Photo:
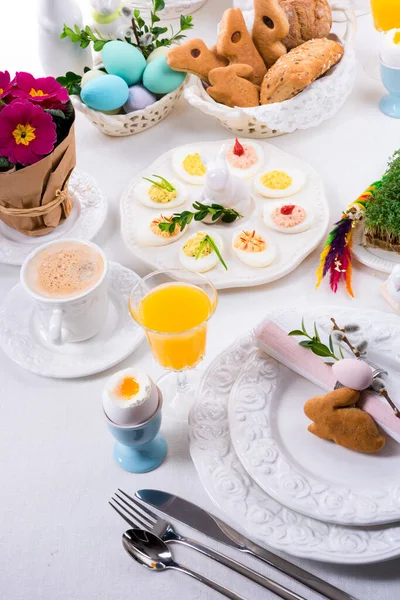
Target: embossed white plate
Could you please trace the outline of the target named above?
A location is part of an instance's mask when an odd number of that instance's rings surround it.
[[[239,458],[251,477],[270,495],[282,504],[301,513],[329,522],[346,525],[374,525],[400,520],[400,444],[388,436],[385,448],[376,454],[363,454],[351,451],[312,435],[307,428],[310,423],[302,408],[308,399],[326,393],[259,350],[255,351],[249,359],[232,389],[229,404],[229,422],[232,441]],[[400,346],[400,321],[395,314],[341,309],[328,309],[324,307],[305,311],[289,310],[270,315],[285,330],[298,329],[304,315],[308,331],[316,323],[319,331],[328,333],[331,329],[330,315],[342,324],[357,322],[361,327],[363,335],[373,349],[377,365],[387,367],[384,354],[396,356]],[[389,387],[397,391],[400,386],[400,373],[391,367]]]
[[[26,236],[4,224],[0,220],[0,263],[15,265],[21,265],[25,259],[36,247],[61,237],[65,237],[88,241],[92,239],[100,229],[104,222],[107,212],[107,200],[92,177],[75,169],[72,174],[69,183],[69,191],[74,201],[74,205],[70,215],[63,224],[44,236],[34,237]]]
[[[85,376],[100,372],[117,364],[134,351],[144,338],[144,333],[134,322],[128,311],[128,299],[131,289],[139,279],[137,274],[117,263],[109,262],[109,309],[107,319],[102,330],[94,337],[84,342],[63,344],[59,346],[46,342],[37,315],[34,303],[18,283],[7,296],[0,309],[0,344],[4,352],[23,368],[46,377],[59,378],[73,378]]]
[[[148,223],[161,212],[144,206],[136,199],[134,191],[143,176],[150,177],[154,174],[176,178],[172,165],[172,157],[176,148],[160,156],[153,164],[143,171],[131,182],[121,198],[121,218],[122,236],[128,248],[152,269],[182,268],[179,258],[179,250],[187,238],[199,230],[215,231],[221,236],[224,242],[223,256],[228,266],[227,272],[220,263],[208,272],[207,276],[218,289],[253,286],[267,283],[279,279],[292,271],[313,251],[324,238],[329,222],[329,209],[320,177],[308,164],[298,158],[262,141],[256,141],[264,148],[265,160],[264,166],[278,164],[301,169],[307,176],[307,183],[303,190],[287,199],[281,199],[279,203],[297,203],[313,210],[315,218],[310,230],[297,234],[279,233],[266,227],[262,219],[262,212],[265,205],[276,206],[276,201],[265,199],[254,193],[252,214],[229,225],[219,224],[208,226],[203,223],[192,222],[180,239],[168,245],[160,247],[142,246],[137,243],[137,228]],[[238,233],[244,228],[250,230],[256,228],[275,244],[278,250],[277,257],[270,266],[263,268],[252,268],[245,265],[233,254],[231,247],[233,234]],[[194,143],[186,146],[210,156],[216,156],[224,143],[232,144],[233,138],[222,141]],[[200,199],[202,186],[186,184],[189,197],[185,204],[169,211],[176,212],[190,210],[194,201]],[[252,190],[253,177],[247,182]]]
[[[347,527],[325,523],[298,513],[283,506],[263,491],[250,477],[237,457],[230,438],[227,409],[230,392],[243,366],[256,349],[251,334],[241,338],[217,357],[205,371],[196,394],[196,401],[191,411],[189,420],[190,450],[192,458],[204,487],[217,506],[225,513],[230,524],[266,546],[301,557],[339,564],[360,564],[383,561],[400,556],[400,523],[366,528]]]
[[[352,252],[359,262],[369,267],[384,273],[391,273],[394,266],[400,264],[400,255],[395,252],[387,251],[377,248],[371,248],[366,246],[364,240],[364,226],[359,223],[354,232]]]

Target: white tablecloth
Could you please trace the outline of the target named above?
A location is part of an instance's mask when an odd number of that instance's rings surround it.
[[[153,574],[135,564],[122,549],[121,540],[124,524],[106,503],[118,486],[132,493],[138,488],[151,487],[169,490],[211,509],[212,503],[201,486],[190,458],[186,427],[165,420],[162,429],[170,445],[167,460],[159,469],[147,475],[135,476],[122,471],[112,459],[112,440],[106,429],[101,410],[101,391],[105,380],[116,368],[93,377],[70,381],[44,379],[22,370],[1,353],[0,406],[0,599],[5,600],[118,600],[132,598],[173,600],[218,599],[217,594],[177,573]],[[321,175],[325,183],[333,220],[338,218],[342,209],[382,173],[388,158],[400,144],[400,123],[382,115],[377,104],[383,92],[382,84],[369,80],[360,69],[356,88],[346,105],[335,118],[314,129],[276,138],[274,144],[307,160]],[[183,98],[168,119],[143,134],[126,138],[106,138],[79,115],[76,125],[78,168],[94,175],[111,202],[106,225],[96,239],[112,260],[116,260],[142,274],[147,270],[125,250],[119,231],[119,197],[131,177],[159,154],[178,144],[199,140],[225,139],[228,134],[216,122],[187,105]],[[325,287],[314,293],[314,273],[319,255],[316,251],[291,275],[270,285],[253,289],[224,291],[220,296],[220,305],[211,326],[206,362],[262,318],[268,308],[291,302],[302,296],[314,303],[348,305],[390,310],[378,292],[383,276],[357,264],[354,275],[355,301],[340,293],[335,298]],[[36,2],[29,0],[13,2],[1,2],[0,35],[1,69],[40,71],[36,48]],[[400,597],[400,560],[366,567],[341,567],[294,560],[363,600],[395,600]],[[273,598],[270,594],[191,552],[179,550],[177,556],[206,574],[224,581],[250,599]],[[195,15],[196,33],[211,43],[214,39],[215,25],[223,9],[229,6],[228,0],[211,0]],[[361,59],[377,50],[369,15],[361,19],[357,46]],[[136,363],[156,376],[159,371],[144,343],[120,368]],[[0,265],[0,292],[3,297],[18,281],[18,268]],[[307,600],[316,597],[302,589]],[[243,559],[270,573],[252,560]]]

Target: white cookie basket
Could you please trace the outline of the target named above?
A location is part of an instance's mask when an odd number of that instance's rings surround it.
[[[259,138],[268,138],[290,133],[298,129],[305,129],[317,126],[323,121],[333,117],[344,104],[352,90],[356,79],[357,63],[353,44],[357,23],[354,13],[345,2],[335,1],[331,3],[334,10],[343,13],[346,21],[346,30],[341,40],[345,49],[343,57],[339,63],[330,70],[328,74],[316,80],[302,92],[293,98],[283,102],[249,108],[231,108],[216,102],[207,94],[201,81],[197,79],[185,88],[185,97],[192,106],[213,117],[225,128],[237,135],[242,137]],[[243,12],[250,31],[254,16],[253,11]]]
[[[174,106],[181,96],[184,86],[188,78],[186,78],[182,84],[174,91],[164,96],[158,101],[144,109],[125,114],[111,115],[90,108],[81,101],[79,97],[73,95],[72,100],[75,108],[84,114],[93,124],[98,129],[104,134],[115,137],[130,136],[141,132],[154,126],[166,117],[172,110]]]

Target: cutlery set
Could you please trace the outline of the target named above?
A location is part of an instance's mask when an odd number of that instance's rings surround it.
[[[216,517],[194,504],[169,493],[156,490],[140,490],[136,492],[135,498],[119,489],[110,502],[113,509],[132,527],[123,534],[123,547],[132,558],[144,566],[156,571],[162,571],[170,569],[182,572],[194,578],[232,600],[245,600],[244,598],[223,586],[192,570],[175,562],[168,546],[172,543],[178,543],[193,549],[265,588],[284,600],[307,600],[305,596],[297,594],[284,586],[227,556],[203,544],[179,534],[172,523],[161,517],[159,513],[188,526],[215,540],[239,551],[257,558],[291,578],[301,583],[310,590],[314,590],[327,600],[358,600],[352,596],[251,541]]]

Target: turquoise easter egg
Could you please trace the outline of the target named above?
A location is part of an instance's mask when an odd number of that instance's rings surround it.
[[[161,56],[153,60],[149,63],[147,65],[143,75],[143,85],[150,91],[157,94],[166,94],[171,92],[180,86],[186,77],[186,73],[178,72],[171,69],[168,65],[165,56]]]
[[[123,106],[127,100],[129,95],[129,90],[128,86],[124,80],[117,76],[108,74],[103,77],[98,77],[89,81],[81,91],[81,100],[88,106],[94,109],[102,111],[113,111]]]
[[[140,81],[144,70],[146,66],[146,61],[142,53],[135,47],[128,43],[116,40],[105,43],[102,52],[102,60],[107,73],[119,76],[130,86],[134,85]]]
[[[105,75],[107,74],[103,71],[93,69],[95,70],[90,70],[85,73],[82,77],[81,84],[81,88],[85,87],[89,81],[98,77],[100,77]]]

